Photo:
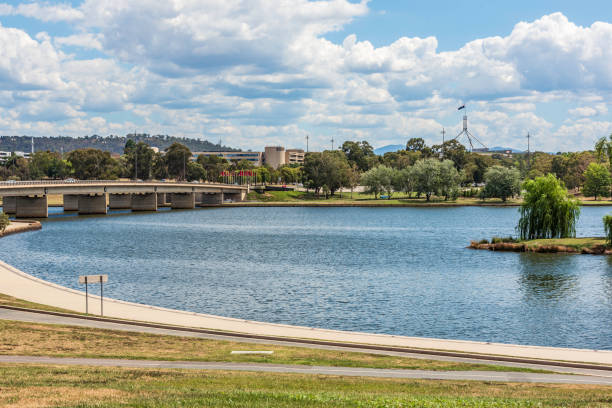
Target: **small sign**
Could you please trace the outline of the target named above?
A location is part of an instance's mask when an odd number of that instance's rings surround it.
[[[80,284],[93,283],[107,283],[108,281],[108,275],[104,274],[102,275],[89,275],[79,276],[79,282]]]

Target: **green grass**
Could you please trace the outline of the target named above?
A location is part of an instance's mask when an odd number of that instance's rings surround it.
[[[372,407],[381,408],[418,407],[490,407],[497,408],[542,407],[612,407],[611,387],[582,385],[561,385],[458,381],[409,380],[342,377],[334,376],[186,370],[113,368],[95,368],[56,366],[14,365],[0,365],[0,406],[25,407],[59,406],[66,407],[210,407]]]
[[[466,198],[460,197],[455,200],[446,200],[442,197],[432,197],[430,201],[426,201],[424,196],[417,198],[415,193],[409,195],[396,193],[392,195],[390,199],[385,199],[377,198],[372,194],[353,192],[355,193],[346,192],[342,194],[338,193],[325,199],[324,195],[318,196],[312,192],[294,191],[267,191],[262,194],[252,190],[247,197],[247,201],[253,201],[272,204],[293,204],[300,203],[305,205],[320,204],[371,205],[390,206],[388,205],[410,206],[473,205],[516,205],[520,202],[517,200],[509,200],[505,203],[497,199],[489,199],[485,201],[475,198]]]
[[[99,329],[73,326],[56,325],[0,320],[0,354],[66,357],[135,359],[180,361],[239,362],[330,366],[435,370],[446,371],[469,371],[474,370],[495,371],[545,372],[544,371],[482,364],[474,364],[407,358],[366,353],[246,343],[196,338]],[[263,350],[275,352],[270,355],[231,354],[231,350]]]
[[[602,237],[585,237],[583,238],[568,238],[546,239],[540,239],[524,241],[519,241],[531,246],[550,246],[550,245],[571,247],[579,250],[583,248],[592,248],[596,246],[606,246],[606,239]]]

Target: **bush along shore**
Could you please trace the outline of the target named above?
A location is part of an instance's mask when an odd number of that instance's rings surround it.
[[[579,254],[602,255],[612,255],[612,248],[607,245],[605,237],[596,237],[594,238],[573,238],[541,239],[520,241],[510,238],[494,238],[490,241],[486,240],[476,241],[472,241],[468,248],[475,249],[484,249],[494,251],[529,252],[546,253],[562,253]]]

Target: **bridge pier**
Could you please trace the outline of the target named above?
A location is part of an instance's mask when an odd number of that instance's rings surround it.
[[[132,208],[132,202],[133,198],[131,194],[109,194],[109,209],[128,209]]]
[[[221,193],[203,193],[202,196],[201,204],[208,205],[219,205],[223,204],[224,196],[224,192],[219,192]]]
[[[47,195],[42,196],[20,196],[16,197],[16,218],[48,218],[48,204]]]
[[[157,211],[157,205],[158,201],[156,193],[147,193],[143,194],[132,194],[131,207],[132,211]]]
[[[16,207],[17,197],[15,196],[4,196],[3,199],[3,212],[6,214],[15,214],[16,212]]]
[[[102,193],[104,194],[79,195],[78,204],[78,210],[79,214],[107,214],[106,194]]]
[[[64,194],[63,197],[63,208],[65,212],[68,211],[78,211],[78,203],[79,195],[71,194]]]
[[[157,193],[157,205],[158,207],[167,205],[167,193]]]
[[[192,192],[188,193],[171,193],[171,209],[195,209],[195,194]]]
[[[245,200],[246,196],[246,191],[243,190],[237,193],[224,193],[224,198],[226,199],[230,199],[234,202],[241,202]]]

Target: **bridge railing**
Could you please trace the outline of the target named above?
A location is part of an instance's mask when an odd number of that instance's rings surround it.
[[[107,184],[149,184],[153,183],[158,184],[174,184],[178,185],[191,184],[224,185],[231,185],[229,184],[213,182],[196,183],[184,181],[156,181],[152,180],[148,181],[138,180],[66,180],[36,180],[20,181],[11,180],[7,181],[0,181],[0,186],[19,186],[42,185],[72,185],[77,184],[84,185]],[[247,185],[237,185],[241,187]]]

